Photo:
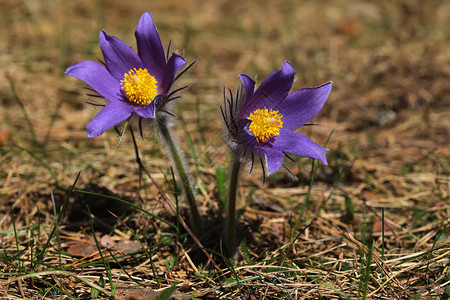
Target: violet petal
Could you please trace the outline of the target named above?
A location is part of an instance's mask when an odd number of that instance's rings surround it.
[[[326,153],[326,149],[323,147],[317,144],[304,135],[300,133],[291,131],[293,132],[285,132],[281,134],[275,138],[273,143],[273,147],[278,149],[283,152],[292,154],[297,156],[315,159],[320,159],[327,166]]]
[[[102,30],[99,35],[100,41],[100,45],[105,61],[106,65],[108,69],[115,78],[120,81],[124,78],[124,75],[134,68],[138,69],[144,67],[139,57],[132,49],[132,48],[116,37],[107,35],[105,31]]]
[[[174,75],[176,73],[182,69],[186,62],[186,60],[182,57],[174,53],[172,55],[167,63],[167,67],[165,68],[162,82],[158,85],[161,90],[163,94],[167,93],[171,86],[173,81]]]
[[[240,74],[240,76],[239,76],[246,91],[246,96],[248,99],[253,97],[255,86],[255,81],[247,75],[245,74]]]
[[[121,93],[121,89],[120,82],[114,78],[106,68],[98,63],[93,61],[82,61],[71,66],[66,70],[65,74],[72,76],[83,81],[87,84],[93,89],[100,95],[106,99],[112,102],[118,101],[122,98]]]
[[[305,88],[291,93],[283,100],[279,106],[280,113],[283,114],[283,129],[290,130],[295,130],[311,120],[319,113],[327,99],[331,91],[332,83],[330,82],[320,86],[311,88]]]
[[[151,14],[149,12],[145,12],[141,17],[138,23],[135,33],[136,40],[137,42],[138,54],[145,66],[151,75],[155,77],[158,83],[162,82],[166,65],[164,50],[158,33]]]
[[[283,153],[279,150],[275,148],[264,148],[264,150],[267,166],[269,173],[273,173],[277,172],[280,168],[283,162]]]
[[[282,100],[284,100],[288,94],[292,86],[294,77],[296,73],[295,70],[288,61],[285,61],[282,66],[281,70],[277,70],[271,73],[261,84],[254,93],[252,99],[246,98],[248,100],[242,109],[242,114],[247,116],[257,109],[261,109],[265,107],[276,109]]]
[[[87,125],[87,133],[88,137],[96,137],[102,135],[104,131],[114,126],[130,117],[133,111],[133,106],[122,101],[117,101],[107,104]]]
[[[134,111],[139,115],[144,118],[154,118],[155,106],[156,101],[152,101],[150,104]]]

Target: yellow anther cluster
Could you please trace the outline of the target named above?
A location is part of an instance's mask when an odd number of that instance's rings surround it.
[[[141,105],[147,105],[153,101],[157,94],[157,82],[155,78],[149,74],[147,69],[138,69],[134,68],[124,75],[124,79],[121,82],[122,89],[129,101]]]
[[[283,116],[279,114],[279,111],[271,109],[263,108],[262,110],[258,109],[251,113],[248,119],[252,121],[249,127],[249,131],[256,137],[258,142],[265,142],[271,138],[279,135],[280,128],[282,128],[283,124],[281,120]]]

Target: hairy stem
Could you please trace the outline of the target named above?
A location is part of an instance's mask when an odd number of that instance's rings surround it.
[[[183,163],[178,147],[175,141],[172,136],[172,134],[167,122],[160,122],[158,129],[163,139],[168,147],[168,151],[171,156],[175,166],[175,169],[180,180],[190,208],[191,214],[191,220],[193,228],[194,233],[199,234],[201,229],[201,219],[199,214],[191,184],[190,183],[188,175]]]
[[[236,248],[236,198],[238,183],[239,173],[241,164],[238,157],[235,155],[233,155],[233,160],[231,164],[231,172],[229,186],[229,190],[227,206],[227,211],[225,229],[225,241],[227,252],[228,257],[233,258]]]

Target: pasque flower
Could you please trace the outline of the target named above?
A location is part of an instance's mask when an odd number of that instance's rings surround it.
[[[83,61],[69,67],[65,73],[81,80],[88,84],[92,89],[109,102],[87,125],[87,136],[92,137],[100,136],[106,130],[135,115],[145,118],[154,118],[156,111],[168,101],[168,93],[174,79],[174,74],[182,69],[186,62],[184,58],[174,53],[167,61],[161,41],[152,17],[149,12],[144,12],[139,21],[135,33],[137,45],[137,54],[132,48],[116,37],[107,35],[105,31],[101,31],[99,37],[105,65],[92,61]]]
[[[317,87],[302,89],[289,93],[291,89],[296,72],[289,62],[285,61],[281,69],[272,72],[255,91],[255,81],[245,74],[240,75],[242,85],[234,96],[230,92],[230,97],[226,97],[222,113],[225,123],[226,140],[240,161],[250,161],[252,169],[255,159],[261,160],[264,172],[264,165],[271,174],[278,171],[283,164],[284,156],[293,155],[315,159],[319,159],[322,163],[327,164],[325,148],[317,144],[301,133],[294,131],[309,122],[321,110],[331,91],[332,83],[330,82]]]

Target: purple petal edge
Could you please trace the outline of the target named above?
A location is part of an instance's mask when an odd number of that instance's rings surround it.
[[[119,39],[113,36],[109,36],[106,32],[102,30],[99,35],[100,42],[100,46],[104,57],[106,65],[108,69],[115,78],[120,81],[124,78],[124,74],[128,73],[133,68],[139,69],[144,67],[138,55],[129,46]]]
[[[155,114],[155,107],[156,99],[153,101],[148,105],[134,111],[137,113],[137,114],[144,118],[154,118]]]
[[[321,162],[327,165],[326,153],[326,149],[314,142],[303,134],[296,132],[286,132],[280,135],[274,140],[273,146],[283,152],[295,155],[297,156],[321,160]]]
[[[139,56],[144,65],[148,70],[151,75],[155,77],[158,82],[163,82],[164,71],[166,67],[166,60],[163,47],[156,27],[152,16],[149,12],[145,12],[141,17],[136,28],[135,34]]]
[[[317,87],[300,89],[289,94],[282,102],[278,108],[283,116],[283,130],[294,130],[302,126],[311,120],[319,113],[326,101],[331,91],[332,85],[332,81]]]
[[[282,64],[282,68],[271,73],[261,84],[256,90],[251,98],[247,98],[246,103],[242,109],[241,114],[247,116],[256,109],[269,108],[276,109],[279,105],[287,96],[292,86],[294,77],[296,73],[295,70],[287,60]]]
[[[106,68],[98,63],[93,61],[83,61],[69,67],[66,71],[65,74],[69,75],[83,81],[87,84],[93,89],[100,95],[111,102],[119,101],[121,99],[120,88],[120,82],[114,78]]]
[[[174,74],[181,70],[186,63],[186,60],[181,56],[174,53],[172,55],[167,63],[167,67],[165,68],[162,82],[160,85],[161,93],[165,94],[166,93],[168,92],[173,82],[174,76]]]
[[[282,165],[284,156],[282,152],[279,150],[275,148],[264,148],[264,152],[266,160],[267,168],[269,172],[270,173],[274,173],[278,171]]]
[[[88,137],[96,137],[102,135],[104,131],[116,125],[130,117],[133,111],[133,107],[127,103],[120,101],[112,102],[106,105],[87,125],[87,133]]]

